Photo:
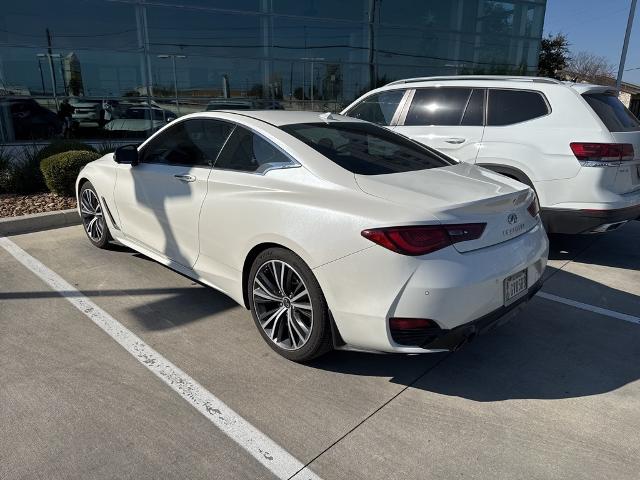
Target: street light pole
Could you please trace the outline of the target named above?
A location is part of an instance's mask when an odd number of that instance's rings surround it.
[[[53,65],[53,58],[56,57],[56,58],[60,56],[59,54],[41,53],[36,55],[39,58],[48,58],[49,62],[50,73],[52,84],[52,90],[55,106],[56,104],[56,111],[59,107],[57,96],[56,87],[56,82],[54,70]]]
[[[616,83],[616,87],[618,91],[621,89],[622,77],[624,70],[629,41],[632,28],[637,0],[631,0],[629,15],[627,25],[621,56],[617,77]]]
[[[171,58],[172,62],[173,77],[174,85],[174,89],[175,101],[178,115],[181,115],[179,101],[177,79],[176,58],[183,59],[187,57],[185,55],[164,54],[156,56],[161,59],[166,59]]]
[[[326,59],[323,57],[304,57],[300,59],[312,62],[311,63],[311,78],[310,87],[311,87],[310,91],[311,107],[313,111],[314,105],[314,94],[313,90],[314,86],[314,61],[323,61]],[[304,89],[303,91],[303,99],[304,97]],[[303,82],[305,81],[303,76]],[[303,87],[304,87],[304,83],[303,83]],[[304,73],[304,68],[303,71]]]

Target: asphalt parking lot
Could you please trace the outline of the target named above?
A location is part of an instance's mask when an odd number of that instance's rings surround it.
[[[600,478],[637,479],[640,464],[640,222],[635,222],[607,235],[552,238],[551,259],[542,291],[517,318],[452,354],[409,356],[334,352],[309,365],[296,365],[277,356],[261,339],[248,312],[218,292],[202,286],[124,247],[105,252],[91,247],[79,226],[9,237],[34,265],[41,263],[71,285],[57,291],[24,264],[5,247],[0,250],[0,478],[137,478],[287,478],[304,468],[295,478],[352,479],[427,478]],[[214,409],[220,415],[209,418],[191,405],[172,385],[101,329],[90,317],[92,306],[79,311],[77,300],[86,298],[138,340],[167,360],[237,415]],[[250,454],[250,444],[280,446],[282,453],[258,449],[264,456]],[[269,467],[274,455],[286,459],[277,467]],[[232,424],[226,434],[219,426]]]

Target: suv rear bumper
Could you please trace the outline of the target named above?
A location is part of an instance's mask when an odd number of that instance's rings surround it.
[[[602,232],[614,229],[626,222],[632,220],[640,219],[640,204],[629,207],[606,210],[597,210],[593,209],[585,210],[561,209],[547,208],[542,210],[541,215],[546,230],[550,233],[573,234]]]

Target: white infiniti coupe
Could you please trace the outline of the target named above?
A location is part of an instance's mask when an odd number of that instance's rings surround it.
[[[290,360],[307,361],[335,347],[376,351],[415,353],[452,350],[499,322],[536,293],[547,261],[548,241],[540,221],[536,196],[526,185],[470,164],[458,163],[431,149],[376,125],[340,115],[278,111],[243,112],[219,111],[186,115],[160,130],[140,146],[125,146],[85,166],[77,180],[78,205],[88,239],[102,249],[113,239],[226,294],[251,311],[259,332],[273,349]]]

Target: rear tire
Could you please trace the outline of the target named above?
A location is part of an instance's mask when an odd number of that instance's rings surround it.
[[[79,198],[82,221],[86,236],[94,246],[103,249],[108,248],[109,243],[112,239],[110,232],[107,225],[102,204],[96,191],[91,183],[87,181],[82,186],[80,190]]]
[[[331,350],[332,341],[328,307],[320,286],[311,270],[297,254],[283,248],[271,248],[260,253],[253,263],[248,278],[247,289],[250,309],[259,332],[272,349],[285,358],[297,362],[307,362]]]

